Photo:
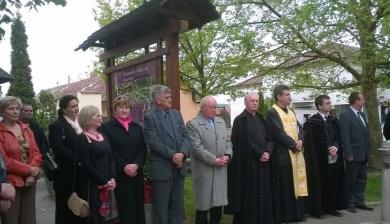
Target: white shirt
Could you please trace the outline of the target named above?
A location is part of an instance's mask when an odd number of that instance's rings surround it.
[[[351,106],[350,107],[351,109],[355,114],[359,119],[360,117],[360,119],[363,123],[365,127],[366,125],[365,121],[361,115],[359,115],[359,112],[362,112],[357,110]]]
[[[319,111],[318,113],[321,115],[324,120],[325,122],[326,120],[326,116],[328,116],[328,114],[324,114]]]

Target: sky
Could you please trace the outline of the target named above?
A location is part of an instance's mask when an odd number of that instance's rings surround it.
[[[97,22],[94,21],[94,16],[92,10],[96,4],[96,0],[67,0],[67,5],[64,7],[51,4],[38,8],[38,11],[32,10],[22,10],[21,15],[26,27],[26,31],[28,38],[28,51],[31,62],[32,75],[32,79],[34,90],[36,94],[43,89],[45,89],[68,83],[68,79],[75,81],[88,77],[89,72],[93,69],[93,61],[97,59],[96,53],[90,50],[84,52],[80,50],[76,52],[73,50],[76,48],[94,32],[99,29]],[[11,69],[11,49],[10,42],[11,26],[7,24],[5,39],[0,41],[0,67],[9,73]],[[9,84],[1,84],[3,95],[6,94]]]

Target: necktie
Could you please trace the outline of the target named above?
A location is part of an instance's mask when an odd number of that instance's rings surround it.
[[[357,112],[358,116],[363,123],[365,127],[366,125],[366,123],[365,122],[363,113],[360,111]]]
[[[214,124],[213,119],[208,119],[209,124],[213,127],[214,127]]]

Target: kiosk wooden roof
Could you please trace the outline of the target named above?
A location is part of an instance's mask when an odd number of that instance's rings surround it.
[[[173,107],[180,110],[180,88],[179,65],[179,34],[188,30],[196,28],[200,28],[207,23],[221,17],[213,4],[208,0],[150,0],[143,4],[143,5],[90,35],[76,50],[80,49],[85,50],[91,47],[99,47],[104,48],[104,53],[100,55],[100,59],[105,62],[105,73],[107,76],[107,87],[108,105],[110,105],[115,95],[113,89],[114,81],[110,74],[116,71],[156,59],[161,58],[165,55],[166,59],[166,78],[163,78],[163,67],[157,69],[156,79],[158,83],[165,84],[171,87],[173,94]],[[147,50],[144,55],[134,60],[119,64],[115,64],[115,58],[125,55],[138,49],[141,49],[156,43],[158,49],[150,54]]]
[[[1,84],[12,81],[13,79],[11,75],[6,72],[2,69],[0,67],[0,84]]]
[[[208,0],[151,0],[141,6],[133,11],[90,35],[76,50],[80,49],[85,50],[91,47],[102,47],[108,50],[118,47],[132,40],[147,36],[162,28],[171,18],[175,18],[189,21],[189,29],[197,28],[201,28],[203,25],[220,17],[213,4]]]

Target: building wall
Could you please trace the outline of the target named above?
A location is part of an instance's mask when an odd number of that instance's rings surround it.
[[[77,96],[79,100],[79,107],[80,109],[85,106],[90,105],[91,105],[95,106],[99,108],[100,113],[102,113],[102,105],[101,94],[99,93],[100,94],[82,93],[78,92],[77,95]]]
[[[189,92],[181,90],[180,93],[180,110],[182,114],[184,122],[186,123],[194,118],[197,114],[199,110],[199,103],[193,101],[192,96],[193,95]]]

